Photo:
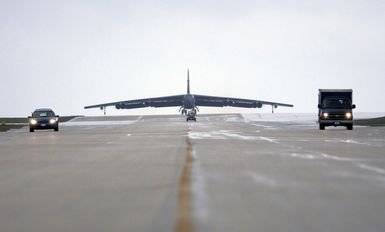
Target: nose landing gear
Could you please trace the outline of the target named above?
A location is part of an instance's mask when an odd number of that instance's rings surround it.
[[[189,120],[196,122],[196,110],[194,109],[190,111],[188,111],[188,113],[186,115],[186,122],[191,121]]]

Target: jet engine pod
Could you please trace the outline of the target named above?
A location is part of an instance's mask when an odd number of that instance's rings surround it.
[[[256,102],[255,104],[257,108],[262,108],[263,104],[260,102]]]
[[[120,104],[117,104],[115,105],[116,109],[122,109],[122,104],[118,103]]]

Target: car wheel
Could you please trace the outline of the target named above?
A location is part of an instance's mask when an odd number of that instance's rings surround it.
[[[353,130],[353,125],[348,125],[347,128],[347,130]]]
[[[319,129],[321,130],[325,130],[325,125],[321,124],[319,124]]]
[[[32,128],[29,129],[30,132],[34,132],[34,129]]]
[[[54,130],[55,131],[59,131],[59,127],[55,127]]]

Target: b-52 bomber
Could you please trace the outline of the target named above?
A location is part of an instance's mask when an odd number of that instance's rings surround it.
[[[104,115],[106,112],[106,107],[110,106],[114,106],[118,109],[131,109],[149,107],[180,107],[179,111],[182,115],[186,115],[186,121],[192,120],[196,122],[196,116],[199,111],[198,106],[213,107],[226,107],[224,106],[247,108],[260,108],[264,105],[268,105],[272,106],[272,113],[277,106],[288,107],[293,107],[293,105],[289,104],[256,100],[236,98],[226,97],[222,97],[202,95],[196,95],[190,93],[190,89],[189,70],[187,70],[187,94],[170,96],[152,98],[148,98],[115,102],[93,105],[83,107],[86,109],[95,108],[99,108],[104,111]]]

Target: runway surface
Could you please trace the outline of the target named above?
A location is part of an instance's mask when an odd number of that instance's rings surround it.
[[[0,232],[88,231],[219,231],[306,232],[310,231],[385,232],[385,128],[355,127],[353,131],[348,131],[344,128],[329,128],[320,132],[312,115],[209,115],[198,116],[197,123],[192,122],[186,123],[183,116],[155,116],[85,117],[62,124],[59,132],[47,131],[28,132],[27,128],[0,133]]]

